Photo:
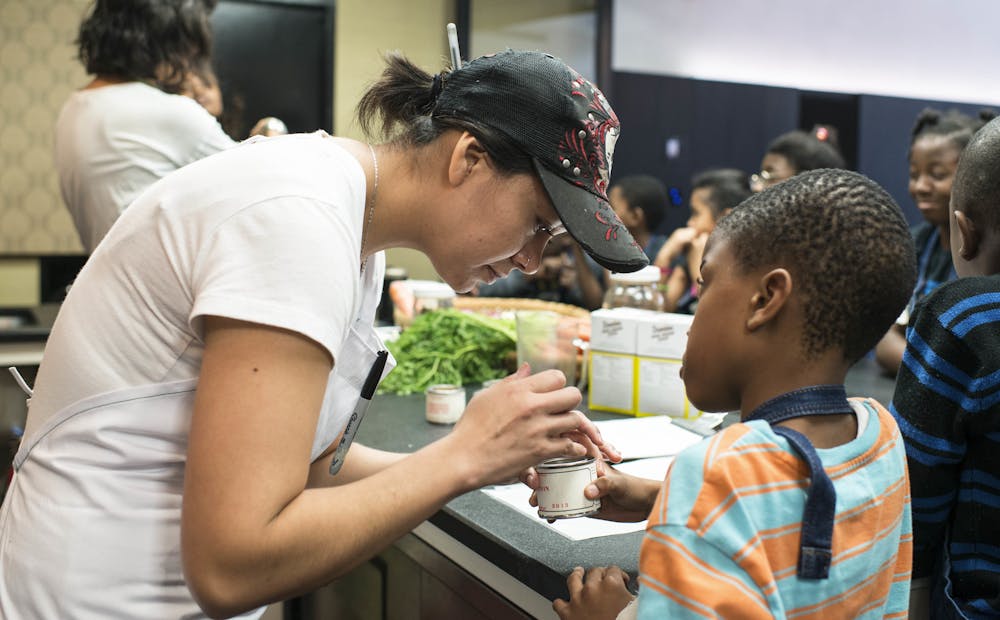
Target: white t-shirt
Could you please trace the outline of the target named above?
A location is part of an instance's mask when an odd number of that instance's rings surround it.
[[[17,471],[0,515],[0,617],[110,617],[196,617],[200,614],[182,578],[179,527],[187,437],[204,344],[201,317],[217,315],[285,328],[303,334],[328,349],[334,360],[310,455],[314,460],[342,431],[380,344],[372,328],[384,270],[383,254],[374,255],[362,271],[359,257],[366,197],[365,175],[356,158],[321,133],[250,140],[184,168],[153,185],[125,212],[81,271],[53,326],[31,400],[24,439],[15,460]]]
[[[213,116],[191,98],[167,93],[141,82],[129,82],[74,92],[63,106],[55,128],[55,163],[63,199],[72,216],[84,248],[91,254],[124,209],[146,188],[173,171],[234,144]]]

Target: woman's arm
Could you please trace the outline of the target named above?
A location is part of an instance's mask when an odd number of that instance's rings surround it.
[[[409,454],[389,452],[368,447],[356,442],[351,445],[343,466],[336,476],[331,476],[329,472],[332,456],[340,440],[339,436],[331,445],[327,451],[311,464],[308,484],[308,488],[317,488],[341,485],[367,477],[384,469],[405,458]]]
[[[555,456],[583,454],[584,448],[561,435],[586,425],[578,414],[566,413],[581,401],[578,389],[564,387],[562,375],[554,371],[514,378],[474,398],[452,434],[403,459],[361,449],[346,461],[345,474],[354,480],[343,485],[309,490],[311,443],[332,362],[325,348],[297,333],[229,319],[205,317],[206,344],[190,432],[182,515],[182,554],[188,586],[208,615],[228,616],[317,588],[352,569],[422,522],[453,497],[492,482],[512,478],[531,465]]]

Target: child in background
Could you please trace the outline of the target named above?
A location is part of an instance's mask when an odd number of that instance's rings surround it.
[[[841,154],[832,139],[835,134],[830,126],[820,125],[811,132],[796,130],[780,135],[769,144],[762,159],[760,172],[751,176],[751,188],[755,193],[805,171],[824,168],[844,168],[846,164]]]
[[[991,114],[985,112],[977,119],[954,110],[943,112],[928,108],[921,112],[912,131],[909,155],[909,192],[925,221],[912,229],[918,260],[918,280],[906,309],[880,341],[875,350],[876,361],[892,375],[898,372],[906,343],[905,329],[916,302],[939,286],[955,277],[950,251],[949,204],[953,182],[960,154],[973,135]]]
[[[908,331],[906,349],[897,380],[892,409],[905,440],[912,483],[914,547],[912,618],[926,617],[929,593],[931,618],[1000,616],[1000,455],[1000,406],[998,374],[1000,363],[1000,201],[1000,118],[980,129],[961,156],[951,195],[951,254],[959,279],[941,286],[918,303]]]
[[[666,214],[668,199],[666,186],[657,178],[649,175],[631,175],[614,182],[608,192],[610,204],[617,215],[651,262],[665,243],[667,237],[657,232]],[[593,269],[596,265],[577,244],[573,244],[574,263],[577,268],[576,272],[577,284],[582,295],[582,305],[591,310],[601,307],[608,282],[608,274],[599,268]]]
[[[742,421],[677,455],[663,483],[628,476],[609,467],[584,493],[589,497],[602,496],[602,518],[618,520],[649,520],[640,558],[640,591],[635,603],[626,589],[627,575],[615,567],[573,571],[568,580],[570,602],[556,600],[554,608],[561,618],[614,618],[627,603],[623,618],[637,611],[639,618],[787,618],[821,614],[830,618],[904,618],[907,612],[911,555],[909,489],[902,437],[891,415],[873,399],[847,399],[843,383],[849,367],[869,350],[906,304],[916,277],[912,240],[900,209],[883,189],[860,174],[842,170],[818,170],[804,173],[752,197],[719,222],[708,241],[702,266],[701,301],[690,330],[682,374],[691,403],[706,411],[741,410]]]
[[[706,241],[719,219],[727,214],[751,194],[745,173],[735,169],[716,169],[703,172],[693,177],[690,201],[691,214],[686,227],[675,230],[655,257],[654,262],[666,276],[665,311],[694,314],[698,298],[696,285],[700,273],[699,269]]]
[[[622,222],[650,260],[652,260],[666,240],[666,236],[657,232],[665,216],[668,203],[666,186],[658,179],[649,175],[631,175],[612,184],[608,193],[611,205]]]

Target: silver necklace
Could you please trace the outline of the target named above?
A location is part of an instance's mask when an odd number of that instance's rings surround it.
[[[368,216],[367,222],[364,226],[361,247],[361,254],[363,258],[362,267],[362,271],[365,267],[367,262],[367,258],[364,253],[365,251],[368,233],[373,221],[374,211],[379,180],[379,174],[378,163],[375,151],[372,145],[368,144],[373,164],[374,177]]]

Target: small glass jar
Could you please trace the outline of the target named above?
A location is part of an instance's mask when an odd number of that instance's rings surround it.
[[[417,282],[411,281],[414,299],[413,316],[424,313],[453,307],[456,294],[451,287],[444,283],[421,281]]]
[[[660,284],[661,270],[655,266],[648,266],[638,271],[630,273],[611,273],[610,278],[610,285],[604,297],[603,308],[629,307],[659,311],[663,311],[665,300]]]

